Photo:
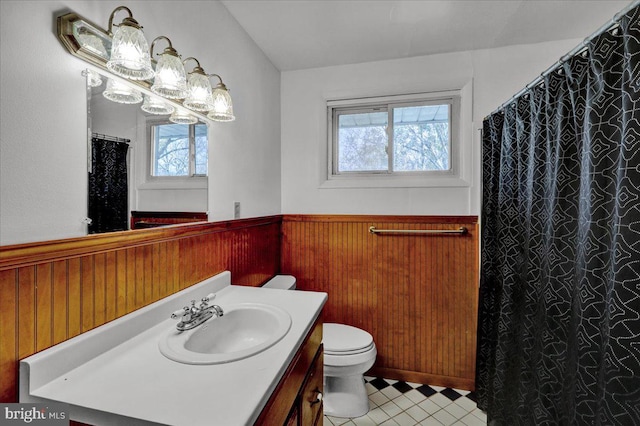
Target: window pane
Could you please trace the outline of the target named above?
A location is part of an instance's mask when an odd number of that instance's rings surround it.
[[[388,144],[386,130],[388,115],[386,111],[380,112],[349,114],[339,114],[338,119],[338,172],[370,171],[388,171],[388,157],[386,149]]]
[[[189,125],[181,124],[163,124],[154,126],[154,144],[155,148],[154,171],[154,176],[189,176]]]
[[[449,170],[450,146],[449,123],[449,105],[435,105],[394,108],[393,112],[394,130],[393,136],[394,146],[394,171],[426,171]]]
[[[208,145],[207,124],[197,124],[195,127],[195,175],[202,175],[206,176],[208,173]]]

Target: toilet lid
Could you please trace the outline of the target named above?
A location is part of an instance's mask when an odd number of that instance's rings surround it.
[[[367,349],[373,346],[373,337],[367,332],[358,328],[343,324],[327,323],[323,323],[323,343],[325,352],[334,353],[347,353],[358,352],[363,349]]]

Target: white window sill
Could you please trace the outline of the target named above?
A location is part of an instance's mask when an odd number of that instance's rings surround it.
[[[139,185],[138,189],[149,190],[181,189],[207,189],[208,185],[208,177],[176,177],[174,178],[168,177],[166,178],[151,178],[145,182]]]
[[[332,176],[320,184],[319,189],[338,189],[361,188],[425,188],[448,187],[471,187],[471,182],[458,176],[445,175],[439,176],[395,176],[383,175],[379,176],[371,175],[364,177],[344,176]]]

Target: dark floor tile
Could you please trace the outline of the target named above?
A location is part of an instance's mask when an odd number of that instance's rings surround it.
[[[465,397],[477,403],[477,396],[475,392],[473,391],[465,395]]]
[[[410,385],[403,381],[398,381],[400,382],[397,382],[392,385],[394,388],[402,393],[405,393],[413,389]]]
[[[427,385],[422,385],[415,389],[417,390],[424,395],[424,396],[429,397],[437,393],[434,389]]]
[[[450,388],[446,388],[440,392],[442,394],[451,400],[454,401],[462,396],[461,394]]]
[[[369,383],[375,387],[376,389],[381,390],[389,386],[390,386],[388,382],[387,381],[383,379],[378,377],[370,381]]]

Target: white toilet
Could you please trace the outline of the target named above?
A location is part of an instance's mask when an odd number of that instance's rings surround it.
[[[363,416],[369,411],[369,402],[364,381],[363,374],[372,367],[376,359],[377,351],[371,334],[363,330],[347,325],[331,323],[324,323],[323,329],[324,363],[324,395],[323,400],[324,414],[329,416],[351,418]],[[296,278],[290,275],[277,275],[262,287],[267,288],[273,288],[289,290],[296,289]]]

